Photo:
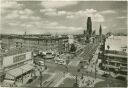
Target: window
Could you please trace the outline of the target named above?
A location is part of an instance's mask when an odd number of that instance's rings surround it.
[[[123,51],[126,51],[126,49],[123,49]]]

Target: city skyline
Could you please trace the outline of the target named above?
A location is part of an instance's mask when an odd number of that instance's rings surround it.
[[[50,1],[52,2],[46,1],[48,2],[40,1],[12,1],[10,2],[6,0],[5,0],[1,2],[1,33],[22,34],[26,31],[29,35],[30,32],[30,34],[51,33],[83,33],[83,31],[87,29],[87,17],[91,17],[92,21],[92,30],[96,30],[97,35],[101,24],[103,33],[112,32],[116,33],[120,32],[123,33],[127,33],[127,4],[126,2],[116,1],[57,1]]]

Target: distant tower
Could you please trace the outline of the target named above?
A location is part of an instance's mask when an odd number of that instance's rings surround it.
[[[27,35],[27,31],[25,27],[24,35],[26,36]]]
[[[25,35],[27,34],[25,30],[24,36]]]
[[[92,33],[92,26],[91,17],[88,17],[87,20],[87,32],[90,36]]]
[[[99,34],[101,37],[102,33],[102,28],[100,24]]]
[[[85,36],[86,32],[84,29],[84,34]]]

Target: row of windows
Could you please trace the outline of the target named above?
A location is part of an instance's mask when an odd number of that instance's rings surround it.
[[[52,44],[62,42],[65,42],[61,40],[61,41],[49,40],[45,41],[47,40],[38,41],[40,40],[26,40],[28,41],[24,41],[24,43],[33,43],[37,44],[44,43],[54,43]],[[68,41],[67,40],[67,42],[68,42]]]
[[[120,63],[110,62],[106,61],[107,64],[119,67],[120,66],[127,66],[127,64]]]

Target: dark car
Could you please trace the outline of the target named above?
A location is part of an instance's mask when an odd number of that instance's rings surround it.
[[[28,80],[26,84],[28,84],[32,82],[34,81],[32,80],[34,80],[38,77],[36,76],[32,77],[32,78]]]
[[[109,77],[109,74],[106,73],[101,76],[103,77]]]

